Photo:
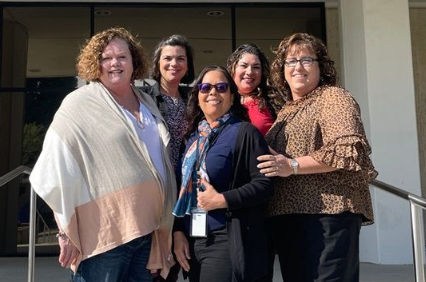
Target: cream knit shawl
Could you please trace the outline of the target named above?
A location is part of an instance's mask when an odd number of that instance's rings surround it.
[[[167,179],[162,179],[151,161],[145,144],[139,138],[131,121],[105,87],[100,82],[93,82],[76,90],[68,95],[57,112],[45,138],[42,152],[30,176],[31,183],[35,191],[54,211],[57,222],[81,253],[77,263],[71,267],[75,271],[81,261],[106,251],[152,232],[152,245],[148,268],[152,270],[162,269],[161,276],[166,277],[170,267],[174,262],[171,255],[171,231],[173,220],[171,212],[176,196],[175,178],[167,147],[170,138],[165,123],[154,102],[148,95],[132,87],[140,102],[144,104],[156,119],[160,137],[158,141],[162,145],[162,157]]]

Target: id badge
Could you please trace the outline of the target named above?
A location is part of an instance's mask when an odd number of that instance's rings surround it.
[[[207,211],[205,211],[199,208],[193,208],[191,211],[191,229],[190,236],[193,237],[207,237]]]

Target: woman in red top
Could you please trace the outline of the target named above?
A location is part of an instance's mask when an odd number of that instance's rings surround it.
[[[248,110],[249,117],[253,125],[258,128],[262,135],[265,135],[276,119],[276,113],[280,108],[277,104],[273,103],[273,99],[277,96],[277,92],[272,89],[268,84],[269,70],[269,63],[266,57],[259,47],[252,43],[239,46],[229,57],[227,61],[227,67],[238,88],[238,91],[241,96],[241,102]]]

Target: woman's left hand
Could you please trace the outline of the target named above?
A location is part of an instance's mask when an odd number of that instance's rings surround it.
[[[292,175],[293,171],[289,164],[288,158],[287,158],[281,154],[277,154],[275,155],[262,155],[257,158],[257,160],[261,162],[256,166],[261,169],[260,170],[261,173],[268,177],[274,177],[278,176],[285,177]]]
[[[201,179],[201,183],[205,188],[205,190],[197,193],[197,198],[198,206],[202,209],[206,211],[218,209],[223,208],[227,208],[227,203],[223,195],[217,192],[211,184],[203,177],[202,181]]]
[[[178,262],[185,271],[189,272],[190,268],[190,264],[189,261],[191,258],[190,254],[188,241],[184,233],[180,231],[176,231],[173,233],[174,247],[174,251],[176,258]]]
[[[58,260],[62,267],[68,268],[77,261],[80,252],[79,251],[71,241],[64,233],[63,235],[59,236],[58,237],[58,242],[60,247],[60,251],[59,260]]]

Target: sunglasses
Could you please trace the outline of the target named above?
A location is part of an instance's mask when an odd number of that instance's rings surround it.
[[[201,93],[206,94],[210,93],[211,89],[214,88],[215,88],[218,93],[226,93],[228,89],[229,85],[229,83],[224,82],[222,83],[218,83],[214,85],[213,85],[209,83],[204,83],[198,84],[198,88]]]

